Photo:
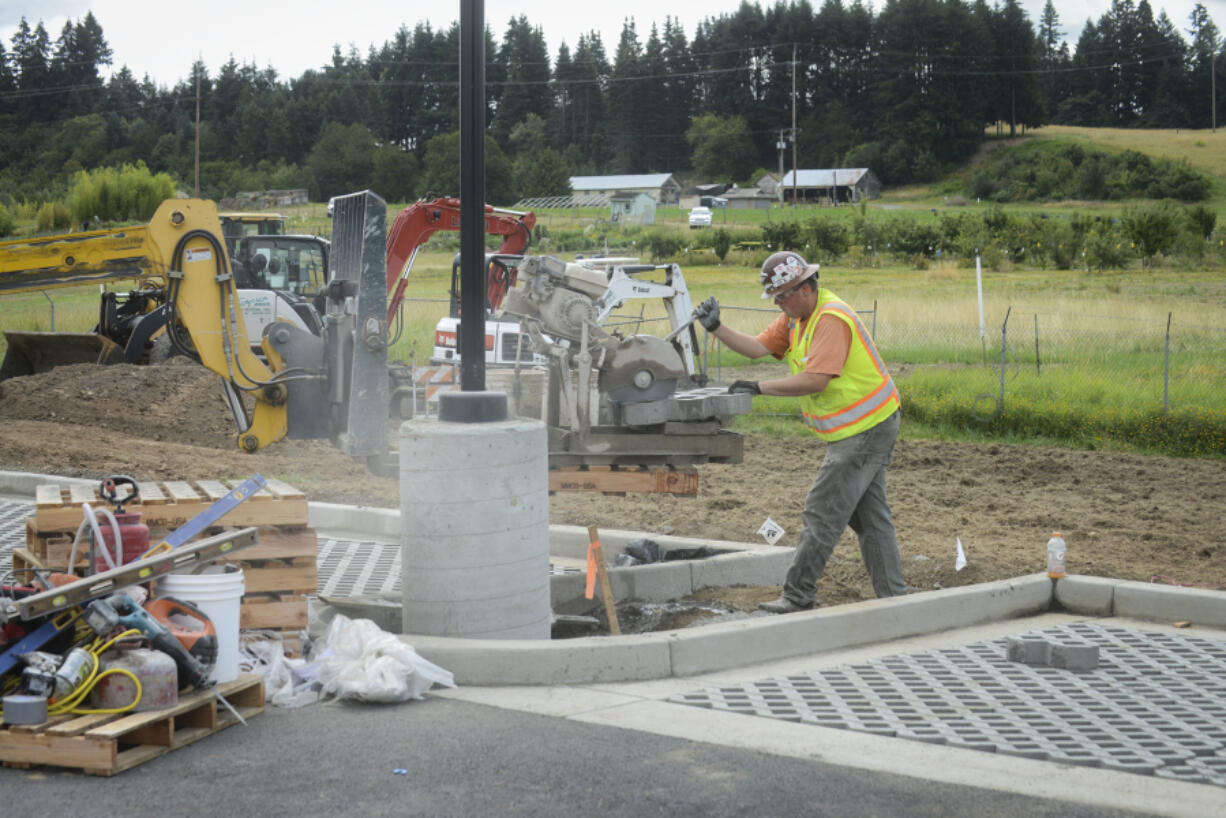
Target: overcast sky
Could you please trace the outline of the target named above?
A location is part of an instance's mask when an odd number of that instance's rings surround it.
[[[459,17],[460,2],[423,3],[419,0],[352,0],[346,4],[328,0],[296,0],[290,4],[260,0],[215,0],[199,5],[141,0],[0,0],[0,38],[8,50],[19,20],[25,16],[32,26],[41,19],[54,43],[67,20],[79,20],[92,9],[114,53],[115,69],[126,65],[139,80],[148,74],[160,85],[171,86],[188,75],[194,59],[201,58],[212,76],[232,56],[239,62],[274,68],[283,80],[329,63],[334,43],[346,51],[352,44],[364,55],[370,45],[383,45],[402,24],[411,28],[421,20],[445,28]],[[645,41],[653,22],[662,27],[666,15],[682,22],[687,38],[692,38],[696,23],[704,17],[734,12],[743,0],[619,0],[593,3],[582,0],[485,0],[485,19],[499,42],[511,17],[523,14],[544,32],[551,60],[563,40],[573,49],[581,33],[598,30],[611,59],[625,18],[634,17],[641,41]],[[1110,5],[1110,0],[1054,0],[1067,39],[1074,44],[1087,18],[1097,20]],[[1156,18],[1163,9],[1185,36],[1195,0],[1150,0]],[[1226,32],[1226,0],[1202,0],[1220,31]],[[1036,24],[1045,0],[1021,0]],[[869,0],[875,9],[885,0]],[[758,5],[771,6],[775,0],[766,0]],[[822,0],[809,0],[818,9]]]

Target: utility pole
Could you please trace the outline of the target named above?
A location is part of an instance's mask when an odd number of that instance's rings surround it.
[[[1216,46],[1212,51],[1211,58],[1211,119],[1212,133],[1216,133],[1216,60],[1217,50]],[[1226,43],[1226,38],[1223,42]]]
[[[776,146],[779,152],[779,176],[778,199],[782,204],[783,196],[784,164],[784,152],[787,146],[785,139],[786,129],[780,131],[779,139]]]
[[[194,186],[194,197],[199,199],[200,187],[199,183],[200,179],[199,158],[200,148],[200,67],[202,64],[198,59],[196,74],[196,131],[195,135]]]
[[[796,77],[797,55],[797,47],[794,43],[793,49],[792,70],[792,124],[791,128],[792,150],[792,206],[796,208],[797,200],[797,156],[798,152],[797,139],[796,110]]]

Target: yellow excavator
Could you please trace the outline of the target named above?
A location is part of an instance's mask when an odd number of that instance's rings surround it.
[[[284,437],[333,439],[342,449],[358,458],[380,457],[387,449],[386,295],[383,268],[386,205],[372,193],[343,196],[333,238],[339,229],[344,251],[331,259],[330,281],[324,281],[326,259],[312,259],[315,299],[300,292],[245,287],[233,271],[216,204],[202,199],[167,199],[145,225],[0,243],[0,295],[135,279],[138,286],[126,295],[104,292],[99,324],[92,333],[4,332],[8,345],[0,373],[0,380],[85,361],[142,363],[162,349],[190,356],[219,376],[238,429],[236,442],[243,451],[255,451]]]
[[[219,376],[236,425],[238,448],[251,453],[283,438],[326,439],[378,473],[395,474],[399,464],[389,452],[388,415],[409,368],[388,366],[389,302],[399,303],[403,293],[396,275],[389,281],[386,205],[376,194],[366,191],[335,198],[327,281],[302,313],[317,316],[313,325],[293,310],[281,315],[255,305],[289,300],[281,290],[244,289],[232,266],[215,204],[201,199],[164,201],[146,226],[0,244],[0,295],[132,278],[141,283],[124,298],[105,293],[102,319],[89,344],[113,346],[121,359],[136,362],[165,336],[165,346],[202,364]],[[526,276],[507,295],[502,309],[525,325],[532,349],[549,360],[550,460],[555,465],[687,465],[700,462],[740,462],[741,438],[722,428],[732,416],[750,411],[750,396],[694,387],[692,329],[692,309],[679,267],[636,264],[634,258],[568,263],[552,256],[503,256]],[[600,321],[626,299],[663,297],[672,329],[667,338],[607,332]],[[5,333],[10,343],[3,367],[46,364],[45,349],[65,348],[58,334]],[[663,272],[663,284],[639,277]]]

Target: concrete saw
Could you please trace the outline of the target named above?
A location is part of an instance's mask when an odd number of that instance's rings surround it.
[[[616,403],[633,403],[660,400],[670,397],[676,391],[678,381],[687,375],[675,347],[657,336],[637,335],[602,344],[605,357],[600,367],[598,384],[600,392]]]

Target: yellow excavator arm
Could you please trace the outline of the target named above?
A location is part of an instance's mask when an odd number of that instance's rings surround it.
[[[166,330],[173,335],[185,331],[188,339],[178,339],[180,345],[193,348],[203,365],[221,377],[238,428],[237,443],[244,451],[255,451],[287,435],[286,386],[273,371],[282,368],[281,357],[265,343],[268,365],[252,352],[224,242],[216,204],[202,199],[171,199],[160,205],[149,224],[0,243],[0,295],[137,278],[162,286],[171,317]],[[240,394],[244,392],[254,397],[254,411],[249,420]]]
[[[167,301],[175,317],[183,325],[202,364],[221,377],[239,430],[236,438],[240,448],[251,453],[285,437],[288,430],[285,384],[277,382],[274,373],[251,349],[236,286],[225,249],[216,205],[208,200],[186,199],[163,202],[148,226],[152,242],[164,252],[170,248],[167,274]],[[237,394],[242,391],[254,396],[254,412],[244,429],[246,415]],[[265,344],[271,366],[279,367],[281,359]],[[173,320],[168,329],[175,332]]]

